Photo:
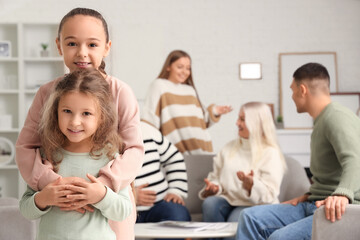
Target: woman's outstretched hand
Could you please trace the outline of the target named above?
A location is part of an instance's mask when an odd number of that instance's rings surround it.
[[[219,186],[210,182],[206,177],[204,180],[204,181],[206,185],[204,192],[203,191],[202,196],[206,198],[206,197],[214,195],[219,191]]]
[[[228,105],[219,105],[215,106],[215,111],[216,115],[221,115],[226,114],[232,111],[233,110],[232,106]]]

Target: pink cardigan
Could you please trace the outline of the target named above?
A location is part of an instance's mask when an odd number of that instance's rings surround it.
[[[106,185],[110,187],[115,191],[129,185],[135,178],[141,168],[144,156],[144,150],[142,136],[140,128],[140,121],[138,103],[130,87],[123,82],[111,76],[107,76],[105,80],[109,83],[119,117],[119,133],[125,144],[125,150],[123,155],[109,162],[110,163],[99,171],[99,179]],[[52,169],[51,163],[43,162],[36,150],[41,146],[38,129],[40,118],[40,112],[56,81],[63,79],[60,77],[40,87],[29,110],[26,120],[16,143],[16,162],[22,176],[29,186],[35,190],[43,189],[49,183],[55,180],[59,177]],[[128,235],[133,238],[133,224],[135,220],[135,204],[133,215],[123,222],[127,227],[121,227],[122,231],[120,233],[119,228],[112,223],[113,230],[117,233],[117,239],[130,239],[124,235]],[[119,234],[123,235],[120,238]]]

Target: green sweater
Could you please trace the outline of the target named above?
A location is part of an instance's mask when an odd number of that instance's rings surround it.
[[[360,118],[348,109],[335,102],[329,104],[314,121],[314,126],[311,138],[311,158],[310,169],[313,175],[313,183],[310,188],[310,193],[309,200],[322,200],[331,195],[340,195],[345,196],[349,199],[350,203],[360,204]]]
[[[59,208],[54,206],[42,211],[35,206],[34,198],[37,193],[29,187],[20,201],[20,210],[24,217],[31,219],[35,219],[40,218],[37,240],[91,240],[105,239],[104,240],[116,239],[115,233],[113,232],[108,223],[108,219],[118,221],[122,221],[131,213],[132,205],[129,195],[128,186],[115,194],[108,186],[105,196],[100,202],[93,204],[94,212],[87,211],[83,214],[73,211],[63,211]],[[64,177],[75,176],[87,179],[86,174],[89,173],[94,176],[98,175],[99,169],[103,167],[109,163],[109,159],[104,155],[99,159],[92,159],[88,153],[73,153],[63,150],[63,154],[64,158],[59,166],[59,174]]]

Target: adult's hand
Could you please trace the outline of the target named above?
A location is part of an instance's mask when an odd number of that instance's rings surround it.
[[[316,206],[319,207],[323,205],[324,205],[326,219],[330,220],[331,222],[335,222],[335,219],[340,220],[342,216],[345,212],[346,207],[349,203],[349,199],[347,197],[343,196],[329,196],[324,200],[316,201]]]
[[[251,194],[251,190],[253,186],[253,179],[254,173],[252,169],[249,174],[245,174],[243,171],[238,171],[237,174],[238,179],[243,182],[242,187],[249,192],[249,196]]]
[[[168,193],[164,198],[164,201],[169,202],[171,201],[175,203],[180,204],[184,206],[185,206],[185,203],[183,199],[181,199],[183,198],[177,195],[172,193]]]
[[[72,191],[66,189],[66,185],[61,184],[62,179],[60,176],[59,178],[45,186],[43,190],[42,190],[37,194],[35,196],[35,203],[39,209],[43,210],[50,206],[52,206],[67,207],[71,205],[70,200],[66,198],[67,195],[72,193]]]
[[[206,177],[204,180],[204,181],[206,185],[204,192],[203,191],[202,196],[206,198],[207,197],[214,195],[219,191],[219,186],[210,182]]]
[[[299,197],[294,198],[290,200],[282,202],[282,204],[290,204],[294,206],[296,206],[298,203],[307,201],[309,195],[305,194],[306,195],[303,195]]]
[[[70,184],[66,185],[66,189],[73,191],[74,193],[67,195],[67,198],[71,200],[71,207],[62,208],[60,209],[68,211],[72,210],[76,210],[80,208],[84,208],[83,210],[87,210],[92,211],[90,210],[94,210],[87,205],[96,203],[102,200],[106,193],[106,189],[104,185],[97,179],[93,176],[87,173],[87,176],[91,182],[88,182],[82,179],[78,181],[74,181]],[[85,212],[81,211],[79,212]]]
[[[220,115],[228,113],[232,111],[233,110],[232,106],[228,105],[221,105],[223,106],[218,105],[216,106],[215,107],[215,111],[217,115]]]
[[[136,199],[136,205],[139,206],[153,206],[156,199],[156,192],[152,190],[147,190],[143,189],[145,188],[150,184],[146,183],[139,186],[135,187]]]

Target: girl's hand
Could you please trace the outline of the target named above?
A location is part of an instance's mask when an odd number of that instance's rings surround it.
[[[221,106],[215,106],[215,111],[216,115],[221,115],[231,112],[233,110],[232,107],[233,106],[228,105],[225,105]]]
[[[153,206],[156,199],[156,192],[152,190],[142,190],[150,184],[146,183],[137,187],[135,187],[136,199],[136,205],[139,206]]]
[[[71,206],[70,202],[72,202],[70,200],[66,198],[67,195],[73,193],[71,190],[67,190],[65,185],[61,184],[62,180],[61,176],[58,179],[50,183],[42,190],[35,195],[35,203],[38,208],[42,210],[43,210],[50,206],[67,207]]]
[[[172,202],[183,205],[184,207],[185,205],[185,203],[183,199],[181,199],[183,198],[177,195],[172,193],[168,193],[164,198],[165,201],[168,202],[172,201]]]
[[[242,171],[238,171],[237,174],[238,179],[243,182],[242,187],[249,192],[249,196],[251,194],[251,190],[253,185],[253,179],[254,173],[252,169],[251,172],[248,174],[246,174]]]
[[[60,208],[63,210],[75,210],[79,208],[82,208],[89,204],[93,204],[98,202],[102,200],[104,197],[106,193],[106,187],[98,180],[93,176],[87,173],[87,177],[92,181],[90,183],[86,181],[76,181],[72,182],[72,185],[66,185],[66,189],[73,191],[75,193],[67,195],[66,197],[71,201],[72,206],[67,208]]]
[[[203,197],[205,198],[209,196],[215,195],[219,190],[219,186],[210,182],[206,177],[204,180],[204,181],[206,185],[204,192],[202,194]]]

